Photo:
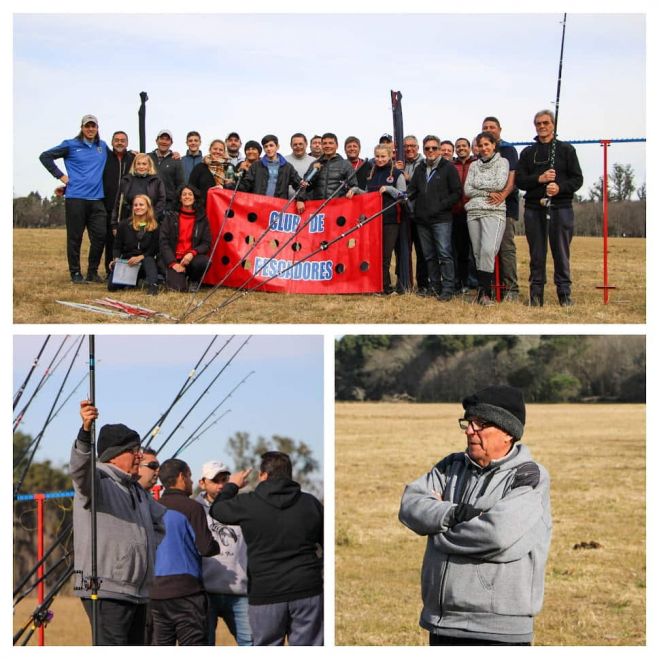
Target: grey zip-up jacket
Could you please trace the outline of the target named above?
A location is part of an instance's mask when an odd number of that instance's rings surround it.
[[[432,470],[406,487],[402,499],[399,514],[400,521],[414,532],[428,537],[422,570],[422,589],[423,607],[419,625],[435,634],[522,643],[532,641],[533,618],[541,609],[544,590],[544,573],[550,542],[552,524],[549,491],[549,477],[545,468],[531,460],[530,452],[524,445],[515,444],[507,456],[482,469],[464,453],[451,454],[435,465]],[[455,514],[458,503],[468,503],[484,512],[466,521],[456,523]]]
[[[148,600],[149,586],[153,580],[156,548],[164,536],[165,530],[163,519],[166,509],[158,503],[127,473],[108,463],[96,462],[97,555],[97,571],[100,581],[99,597],[128,600],[139,603]],[[81,429],[72,449],[69,467],[75,490],[73,508],[75,569],[82,571],[83,583],[91,574],[91,527],[90,496],[91,492],[90,463],[90,434]],[[92,591],[86,589],[77,591],[80,597],[90,597]]]

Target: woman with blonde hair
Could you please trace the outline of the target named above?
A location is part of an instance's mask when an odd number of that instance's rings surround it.
[[[114,259],[110,265],[112,272],[108,284],[108,290],[113,291],[126,288],[126,284],[114,283],[115,273],[115,266],[118,259],[126,260],[128,266],[135,267],[139,266],[138,279],[143,278],[147,281],[147,295],[158,295],[158,289],[157,281],[158,273],[156,261],[159,245],[159,228],[150,198],[146,195],[138,194],[133,199],[131,216],[128,220],[120,223],[114,243],[113,252]]]
[[[133,199],[138,195],[145,195],[149,197],[157,221],[159,221],[165,209],[166,197],[166,190],[163,181],[158,177],[153,160],[148,154],[138,153],[135,157],[128,173],[121,180],[112,216],[111,225],[114,233],[117,229],[117,225],[131,217]]]
[[[205,204],[208,190],[214,187],[225,188],[233,188],[235,185],[235,169],[226,155],[226,145],[224,141],[219,139],[214,139],[209,146],[209,153],[204,157],[203,161],[193,168],[188,183],[198,190]]]

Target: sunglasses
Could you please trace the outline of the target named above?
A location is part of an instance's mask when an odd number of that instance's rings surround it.
[[[428,152],[429,151],[439,151],[440,147],[436,146],[425,146],[424,149],[424,151]]]
[[[145,463],[141,463],[140,466],[143,466],[155,471],[155,470],[159,469],[160,465],[159,462],[155,461]]]

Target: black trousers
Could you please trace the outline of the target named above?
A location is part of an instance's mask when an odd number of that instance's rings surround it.
[[[474,288],[477,284],[477,278],[475,262],[470,238],[467,226],[467,215],[465,211],[453,215],[453,230],[452,235],[455,266],[455,286],[456,292],[460,291],[462,287]]]
[[[80,272],[80,254],[82,241],[85,229],[87,230],[90,242],[90,248],[88,258],[88,275],[97,273],[105,245],[106,237],[106,212],[103,200],[91,200],[69,198],[65,200],[65,212],[67,235],[67,257],[70,274]]]
[[[179,273],[168,267],[166,270],[166,280],[167,288],[176,291],[185,291],[187,288],[187,283],[188,279],[193,282],[199,282],[203,276],[205,268],[209,261],[208,256],[197,254],[188,265],[184,273]]]
[[[144,638],[146,618],[146,604],[137,604],[127,601],[101,598],[97,600],[97,633],[96,644],[106,646],[119,646],[123,645],[136,646],[144,645]],[[92,621],[92,601],[88,598],[82,598],[82,603],[91,625]]]
[[[104,254],[105,273],[109,275],[111,273],[110,264],[113,259],[113,254],[114,236],[111,229],[111,223],[112,209],[106,206],[106,234]]]
[[[547,242],[549,243],[554,264],[554,282],[556,286],[558,295],[570,295],[571,291],[570,266],[570,245],[574,231],[574,209],[570,208],[552,208],[549,222],[547,222],[545,209],[526,208],[524,213],[525,231],[530,253],[530,292],[531,296],[542,294],[546,279]]]
[[[383,254],[383,289],[385,293],[393,291],[390,272],[391,262],[398,238],[400,225],[398,224],[383,224],[382,238]],[[399,258],[397,255],[397,263]]]
[[[140,269],[138,275],[138,281],[143,277],[146,281],[147,285],[157,284],[158,278],[158,267],[155,258],[151,256],[146,256],[140,264]],[[112,278],[110,278],[108,282],[108,290],[113,291],[126,288],[134,288],[130,286],[112,283]]]
[[[431,633],[429,633],[429,645],[432,646],[457,645],[464,646],[493,646],[497,645],[510,646],[530,646],[532,643],[508,643],[497,641],[456,637],[446,636],[442,636]]]
[[[177,645],[202,646],[208,645],[208,634],[207,601],[205,593],[199,593],[191,596],[162,600],[151,600],[150,604],[153,617],[153,645],[162,646],[167,645],[172,646]]]
[[[416,257],[416,264],[415,273],[417,289],[425,289],[429,287],[428,269],[423,252],[417,226],[412,219],[411,222],[412,240]]]

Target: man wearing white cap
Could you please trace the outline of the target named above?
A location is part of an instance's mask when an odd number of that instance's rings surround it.
[[[173,141],[172,131],[168,129],[163,129],[158,132],[156,139],[157,148],[152,151],[149,154],[153,161],[158,174],[165,186],[166,192],[166,210],[173,210],[176,204],[177,191],[179,187],[185,184],[185,176],[182,163],[178,156],[175,158],[171,148]]]
[[[209,528],[220,547],[220,553],[210,558],[202,558],[203,583],[208,596],[209,634],[209,645],[215,646],[215,638],[217,619],[222,617],[238,645],[253,645],[248,615],[247,584],[247,564],[246,547],[240,526],[225,525],[212,518],[209,513],[212,503],[228,481],[231,474],[230,469],[220,461],[210,461],[203,465],[199,485],[202,492],[195,498],[205,509]]]
[[[60,144],[41,153],[39,159],[47,170],[64,184],[65,210],[67,237],[67,258],[72,283],[102,282],[97,272],[106,242],[106,212],[104,202],[103,173],[107,158],[108,150],[106,143],[100,140],[97,119],[94,115],[88,114],[82,117],[80,131],[75,138],[65,140]],[[90,241],[87,276],[83,278],[80,267],[80,250],[85,229],[87,229]],[[55,164],[55,159],[64,159],[67,174],[63,173]]]

